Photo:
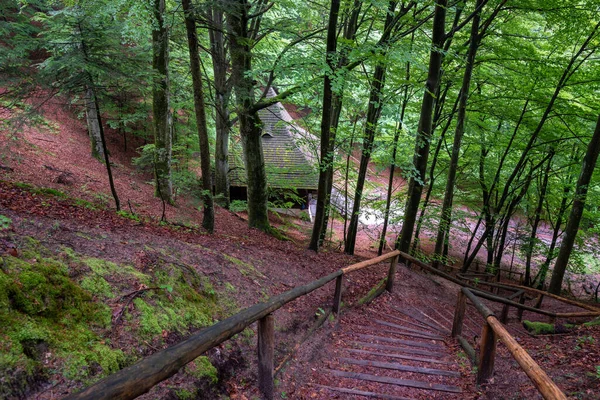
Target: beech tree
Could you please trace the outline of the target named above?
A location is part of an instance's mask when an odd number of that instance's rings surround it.
[[[572,208],[564,232],[564,237],[560,247],[559,253],[555,263],[550,284],[548,290],[551,293],[559,295],[561,291],[562,282],[578,231],[586,200],[588,189],[596,164],[600,150],[600,117],[599,115],[593,135],[588,145],[586,153],[582,162],[581,172],[578,179],[574,196]]]

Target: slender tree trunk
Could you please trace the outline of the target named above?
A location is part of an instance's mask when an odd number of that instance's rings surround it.
[[[388,188],[386,198],[386,204],[384,214],[384,218],[382,230],[379,241],[378,255],[381,255],[385,244],[391,204],[391,200],[393,193],[394,174],[396,166],[396,157],[397,149],[400,133],[403,129],[404,116],[407,104],[408,84],[405,89],[405,93],[397,128],[396,128],[392,144],[392,161],[390,165],[390,172],[388,182]],[[407,62],[407,75],[409,75],[410,64]]]
[[[417,133],[413,163],[417,175],[410,179],[407,200],[404,215],[404,221],[401,232],[395,247],[405,252],[409,250],[424,183],[432,131],[432,113],[435,99],[433,95],[436,91],[439,84],[441,62],[443,56],[440,50],[443,45],[445,37],[445,23],[447,0],[437,0],[433,25],[432,48],[430,55],[429,67],[427,81],[423,99]]]
[[[321,159],[320,162],[317,203],[314,223],[309,249],[317,251],[320,245],[321,235],[322,229],[327,220],[326,207],[326,201],[329,182],[328,181],[328,168],[333,162],[333,148],[331,126],[331,118],[333,94],[332,85],[332,79],[331,75],[334,71],[334,61],[337,45],[337,24],[340,5],[340,0],[332,0],[330,10],[329,16],[326,49],[326,60],[329,70],[325,75],[324,80],[324,89],[322,111],[321,129],[320,154]]]
[[[496,273],[501,266],[502,258],[504,253],[507,234],[511,219],[517,206],[525,195],[531,182],[533,173],[533,169],[532,167],[525,183],[518,194],[512,200],[508,206],[500,228],[499,227],[498,244],[496,247],[496,251],[492,269],[485,272],[489,272]]]
[[[366,177],[371,154],[373,150],[374,140],[378,122],[384,102],[382,94],[385,83],[385,77],[387,66],[385,60],[379,62],[376,66],[371,84],[364,138],[358,177],[353,204],[353,210],[349,226],[347,238],[344,251],[348,254],[354,254],[355,243],[358,230],[358,224],[362,194]],[[388,4],[388,10],[385,24],[384,25],[384,31],[390,29],[392,23],[395,9],[397,2],[391,0]],[[380,56],[385,57],[387,50],[386,48]]]
[[[557,220],[553,230],[553,234],[550,246],[546,254],[546,258],[533,281],[533,285],[537,284],[537,289],[543,290],[548,270],[551,262],[556,257],[555,250],[559,235],[561,231],[561,228],[564,216],[568,207],[568,195],[570,191],[570,186],[571,182],[570,182],[564,186],[562,199],[557,216]]]
[[[470,42],[462,84],[459,96],[459,103],[456,127],[450,162],[442,207],[435,246],[434,255],[434,267],[438,268],[441,257],[444,245],[450,238],[445,235],[449,229],[452,217],[452,206],[456,174],[458,168],[458,164],[466,116],[466,109],[473,69],[474,64],[479,43],[479,24],[481,9],[485,0],[477,0],[476,7],[477,11],[472,20],[472,25],[470,37]]]
[[[156,196],[162,196],[162,200],[173,204],[171,174],[172,142],[169,113],[169,77],[168,70],[169,56],[168,51],[169,37],[167,27],[164,19],[165,13],[165,0],[154,0],[154,15],[156,24],[152,32],[153,56],[153,67],[155,74],[153,89],[153,118],[155,149],[155,155],[154,159],[155,169]]]
[[[98,100],[96,95],[94,93],[93,99],[97,113],[98,122],[100,137],[101,142],[104,156],[104,160],[106,165],[110,188],[115,202],[115,206],[117,211],[121,210],[119,197],[118,196],[112,173],[112,168],[110,164],[109,155],[107,148],[105,135],[102,122],[100,109]],[[92,92],[95,93],[95,91]]]
[[[560,294],[563,279],[572,250],[584,209],[589,184],[595,168],[597,159],[600,152],[600,116],[599,116],[593,136],[589,143],[586,154],[583,160],[582,165],[581,172],[577,182],[573,203],[557,259],[554,268],[548,291],[554,294]]]
[[[356,127],[358,122],[358,117],[353,122],[353,127],[351,139],[350,144],[346,158],[345,180],[344,183],[344,227],[343,234],[344,244],[346,243],[347,237],[348,208],[348,186],[349,178],[350,160],[354,143]]]
[[[91,153],[93,157],[100,160],[104,158],[102,142],[99,123],[99,114],[95,102],[95,96],[94,89],[89,86],[85,88],[85,105],[87,128],[91,143]]]
[[[225,48],[223,16],[223,12],[219,5],[210,8],[208,18],[210,22],[209,35],[210,40],[215,92],[215,109],[216,113],[215,118],[216,137],[215,154],[215,201],[224,208],[229,208],[230,200],[229,167],[229,131],[231,127],[229,105],[231,94],[231,88],[227,81],[227,72],[230,67]]]
[[[202,196],[204,205],[202,226],[211,234],[214,230],[214,208],[213,204],[210,162],[210,152],[205,108],[198,49],[199,45],[198,40],[195,20],[193,14],[191,0],[182,0],[182,4],[185,15],[185,23],[188,42],[195,110],[200,150],[202,181],[203,185]]]
[[[543,175],[541,184],[539,189],[538,200],[534,214],[534,219],[532,223],[530,236],[526,250],[526,256],[525,275],[523,284],[527,286],[531,285],[531,262],[535,245],[535,241],[537,236],[537,230],[541,219],[541,215],[543,208],[543,204],[545,200],[548,184],[550,171],[555,150],[552,147],[549,152],[549,157],[547,165]]]

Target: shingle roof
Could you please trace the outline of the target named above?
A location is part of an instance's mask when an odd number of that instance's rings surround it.
[[[295,129],[289,121],[289,116],[285,115],[287,113],[280,102],[258,112],[263,126],[262,141],[268,185],[273,188],[317,189],[318,175],[316,166],[303,154],[290,129]],[[246,174],[242,154],[242,149],[239,137],[232,136],[229,156],[230,168],[230,186],[246,186]],[[275,91],[270,88],[267,97],[275,97]]]

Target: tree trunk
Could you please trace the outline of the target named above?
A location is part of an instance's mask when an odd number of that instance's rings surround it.
[[[236,101],[247,179],[248,225],[266,232],[271,230],[268,218],[268,209],[267,180],[262,146],[260,122],[254,96],[254,81],[251,73],[252,69],[251,36],[252,32],[248,29],[250,4],[245,0],[228,0],[226,13],[230,32],[229,39],[232,72],[231,77],[232,83],[236,97]]]
[[[549,157],[539,190],[538,200],[534,214],[534,219],[531,228],[531,232],[526,250],[526,256],[525,275],[523,284],[527,286],[531,285],[531,263],[538,227],[541,220],[541,215],[543,208],[543,204],[546,196],[550,171],[555,150],[552,147],[549,152]]]
[[[155,75],[153,87],[153,120],[155,147],[155,178],[156,188],[155,195],[161,197],[163,201],[173,204],[171,174],[172,142],[169,113],[169,77],[168,70],[169,56],[168,52],[169,36],[164,18],[165,12],[165,0],[154,0],[154,15],[156,24],[152,32],[153,56],[153,67]]]
[[[85,87],[85,107],[87,127],[91,143],[91,153],[94,158],[101,160],[104,158],[102,142],[100,131],[99,118],[99,114],[95,102],[95,95],[93,87]]]
[[[385,83],[385,76],[387,67],[386,60],[382,60],[377,63],[371,83],[371,87],[367,112],[367,116],[358,178],[353,201],[353,209],[349,226],[347,238],[344,251],[348,254],[354,254],[360,209],[360,205],[371,154],[374,146],[374,140],[377,127],[384,101],[382,94]],[[388,4],[387,16],[384,26],[384,32],[390,29],[394,19],[394,13],[397,2],[391,0]],[[388,50],[384,48],[380,57],[384,58]]]
[[[442,207],[435,246],[434,253],[434,267],[438,267],[441,257],[444,245],[449,239],[445,233],[449,230],[452,217],[452,209],[453,195],[462,139],[465,129],[466,109],[473,69],[474,64],[479,43],[479,24],[481,9],[485,0],[477,0],[476,7],[476,12],[473,18],[470,36],[470,42],[462,84],[459,94],[459,102],[457,120],[453,145]]]
[[[334,61],[337,45],[337,24],[340,5],[340,0],[332,0],[330,9],[328,25],[326,48],[326,60],[329,70],[325,75],[324,80],[324,88],[321,125],[320,154],[321,159],[320,162],[317,203],[314,223],[310,243],[308,248],[317,252],[320,245],[322,229],[327,220],[326,205],[326,201],[329,183],[328,174],[328,168],[333,162],[333,144],[331,128],[331,119],[333,94],[331,74],[334,72]]]
[[[182,0],[182,4],[185,15],[185,23],[188,42],[190,62],[194,99],[195,111],[197,126],[200,150],[202,181],[203,213],[203,221],[202,226],[211,234],[214,230],[214,210],[212,194],[211,172],[210,165],[210,152],[204,100],[198,49],[199,45],[198,40],[195,21],[190,0]]]
[[[434,103],[434,94],[439,84],[441,62],[443,56],[440,50],[442,48],[445,37],[445,23],[447,0],[437,0],[433,25],[432,48],[430,57],[427,81],[420,113],[413,163],[415,170],[415,176],[411,177],[409,184],[409,189],[404,214],[404,221],[401,232],[396,244],[397,248],[405,252],[409,250],[424,183],[432,131],[432,114]]]
[[[229,130],[231,127],[229,105],[231,94],[231,88],[227,81],[227,72],[230,67],[225,48],[223,29],[223,12],[218,5],[210,8],[208,18],[210,22],[209,35],[210,40],[215,92],[215,109],[216,113],[215,118],[216,137],[215,156],[215,201],[224,208],[229,208],[230,201],[229,166]]]
[[[600,116],[599,116],[593,136],[589,143],[586,154],[583,160],[581,172],[577,182],[573,203],[557,259],[554,268],[548,292],[559,295],[561,290],[562,282],[571,253],[584,209],[589,184],[593,174],[597,159],[600,152]]]

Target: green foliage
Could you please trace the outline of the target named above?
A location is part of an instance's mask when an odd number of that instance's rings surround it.
[[[9,218],[5,216],[0,214],[0,231],[5,229],[9,229],[12,223],[12,220]]]
[[[141,221],[141,218],[137,215],[125,210],[119,210],[121,211],[117,211],[117,215],[134,221],[139,222]]]
[[[230,211],[235,212],[240,212],[247,211],[247,202],[243,200],[232,200],[229,207]]]

